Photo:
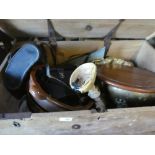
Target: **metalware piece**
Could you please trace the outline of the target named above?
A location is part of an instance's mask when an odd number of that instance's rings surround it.
[[[98,67],[98,78],[102,80],[103,80],[105,90],[108,98],[112,104],[108,106],[109,108],[109,106],[113,108],[135,107],[146,106],[151,106],[155,105],[155,73],[142,69],[135,67],[119,66],[121,65],[116,66],[110,65],[103,65]]]

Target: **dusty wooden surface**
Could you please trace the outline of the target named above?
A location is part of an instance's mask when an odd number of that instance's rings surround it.
[[[103,48],[104,44],[103,40],[102,39],[94,40],[87,40],[89,39],[82,41],[58,41],[57,44],[58,44],[57,51],[57,62],[60,63],[64,62],[65,61],[74,56],[79,56],[83,54],[98,50],[98,49]],[[134,60],[141,46],[144,42],[144,40],[112,40],[110,49],[109,50],[108,55],[111,56],[128,60]],[[17,45],[19,45],[18,43]]]
[[[103,47],[104,46],[104,42],[101,40],[91,41],[93,40],[88,40],[84,41],[59,41],[58,43],[58,47],[57,51],[58,57],[57,56],[58,62],[59,63],[60,63],[67,60],[71,57],[76,55],[80,55],[85,53],[94,51]],[[128,60],[134,60],[139,50],[141,45],[142,45],[144,41],[140,40],[121,40],[119,41],[112,41],[112,43],[108,53],[109,56],[117,57],[118,58],[122,58]]]
[[[136,58],[135,61],[137,62],[138,66],[140,66],[145,69],[149,70],[153,72],[155,72],[155,60],[154,62],[155,58],[155,49],[150,45],[146,42],[142,44],[141,48],[140,48]]]
[[[60,20],[52,20],[55,29],[58,33],[67,38],[102,38],[108,32],[118,23],[117,19],[112,20],[110,19],[102,19],[98,20],[92,19],[77,20],[77,19],[68,20],[64,20],[58,19]],[[40,36],[44,37],[47,36],[47,21],[43,19],[27,19],[22,20],[15,19],[11,20],[0,20],[0,26],[9,31],[12,35],[25,37],[26,36]],[[117,31],[115,36],[113,37],[116,38],[139,38],[143,39],[155,31],[155,20],[153,19],[129,19],[124,21]]]
[[[67,112],[45,113],[32,114],[30,118],[20,119],[16,119],[0,120],[0,134],[67,134],[71,135],[84,134],[96,134],[94,135],[111,134],[155,134],[155,107],[145,107],[141,108],[119,109],[110,110],[104,113],[93,113],[93,114],[89,111],[81,111]]]

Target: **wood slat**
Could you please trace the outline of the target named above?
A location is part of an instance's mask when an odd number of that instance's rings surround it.
[[[98,50],[104,46],[104,44],[103,40],[86,40],[84,41],[58,41],[57,44],[58,44],[57,51],[57,63],[61,63],[65,61],[74,56],[79,56],[83,54]],[[108,55],[111,56],[128,60],[134,60],[141,46],[144,42],[143,40],[113,40],[111,46],[109,50]],[[18,42],[17,46],[22,43]],[[22,44],[24,43],[23,41]]]
[[[102,113],[92,113],[89,111],[81,111],[67,112],[45,113],[32,114],[31,118],[20,119],[16,119],[0,120],[0,134],[67,134],[71,134],[75,135],[80,134],[94,134],[98,135],[107,134],[155,134],[155,107],[143,107],[141,108],[130,108],[109,110],[108,112]]]
[[[69,20],[62,20],[58,19],[60,20],[52,20],[55,28],[58,33],[67,38],[100,38],[104,36],[108,32],[118,23],[118,20],[106,19],[99,20],[91,19],[83,19],[79,20],[75,19]],[[28,36],[39,36],[43,37],[47,36],[47,24],[46,20],[42,19],[28,19],[20,20],[14,19],[12,20],[0,20],[0,26],[9,31],[12,35],[17,36],[23,36],[21,37]],[[153,19],[148,20],[146,19],[129,19],[124,21],[116,33],[117,34],[113,37],[116,38],[132,38],[137,39],[135,38],[143,39],[155,31],[155,20]],[[91,26],[92,28],[88,27]]]
[[[104,45],[103,41],[102,40],[98,40],[94,41],[86,40],[88,41],[59,41],[58,43],[58,47],[57,51],[58,57],[57,56],[58,62],[59,63],[61,63],[65,61],[69,58],[76,55],[79,55],[97,50],[103,47]],[[121,41],[122,40],[118,41],[112,41],[112,43],[108,53],[109,56],[117,57],[118,58],[122,58],[128,60],[134,60],[139,50],[139,49],[144,41],[140,40],[125,40]]]
[[[58,42],[57,55],[57,62],[60,63],[67,61],[68,59],[74,56],[79,56],[84,54],[87,53],[98,50],[99,49],[103,47],[104,46],[104,42],[99,40],[95,41],[58,41],[57,44]]]
[[[112,43],[108,53],[109,56],[111,56],[124,59],[126,60],[130,60],[134,61],[136,57],[138,52],[139,52],[140,48],[144,42],[145,41],[139,40],[121,40],[119,41],[112,41]]]

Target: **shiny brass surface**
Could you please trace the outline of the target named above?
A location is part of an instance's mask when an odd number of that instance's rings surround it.
[[[131,66],[119,65],[110,64],[108,63],[109,64],[99,65],[98,68],[98,77],[104,84],[103,90],[106,92],[107,99],[110,100],[107,106],[114,108],[133,107],[147,106],[151,106],[155,105],[155,73],[148,71],[147,70]]]
[[[155,94],[153,93],[141,93],[127,90],[116,87],[111,85],[107,85],[106,88],[108,95],[108,96],[111,100],[112,103],[114,107],[120,108],[131,107],[132,107],[148,106],[152,106],[155,105]]]

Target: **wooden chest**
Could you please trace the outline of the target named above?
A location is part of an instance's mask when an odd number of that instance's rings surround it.
[[[0,134],[155,134],[155,107],[124,108],[122,109],[109,109],[108,112],[102,113],[92,113],[88,110],[78,111],[56,112],[52,113],[17,113],[18,106],[15,106],[18,101],[10,95],[4,87],[1,79],[0,84]],[[63,37],[58,39],[58,62],[60,63],[66,60],[75,54],[81,54],[101,48],[104,45],[103,38],[118,22],[118,20],[52,20],[55,30]],[[113,39],[108,55],[134,61],[137,54],[146,37],[155,31],[155,20],[131,20],[125,20],[118,29]],[[6,30],[12,35],[22,40],[34,36],[42,38],[47,38],[48,32],[46,20],[41,19],[33,20],[0,20],[0,26]]]

